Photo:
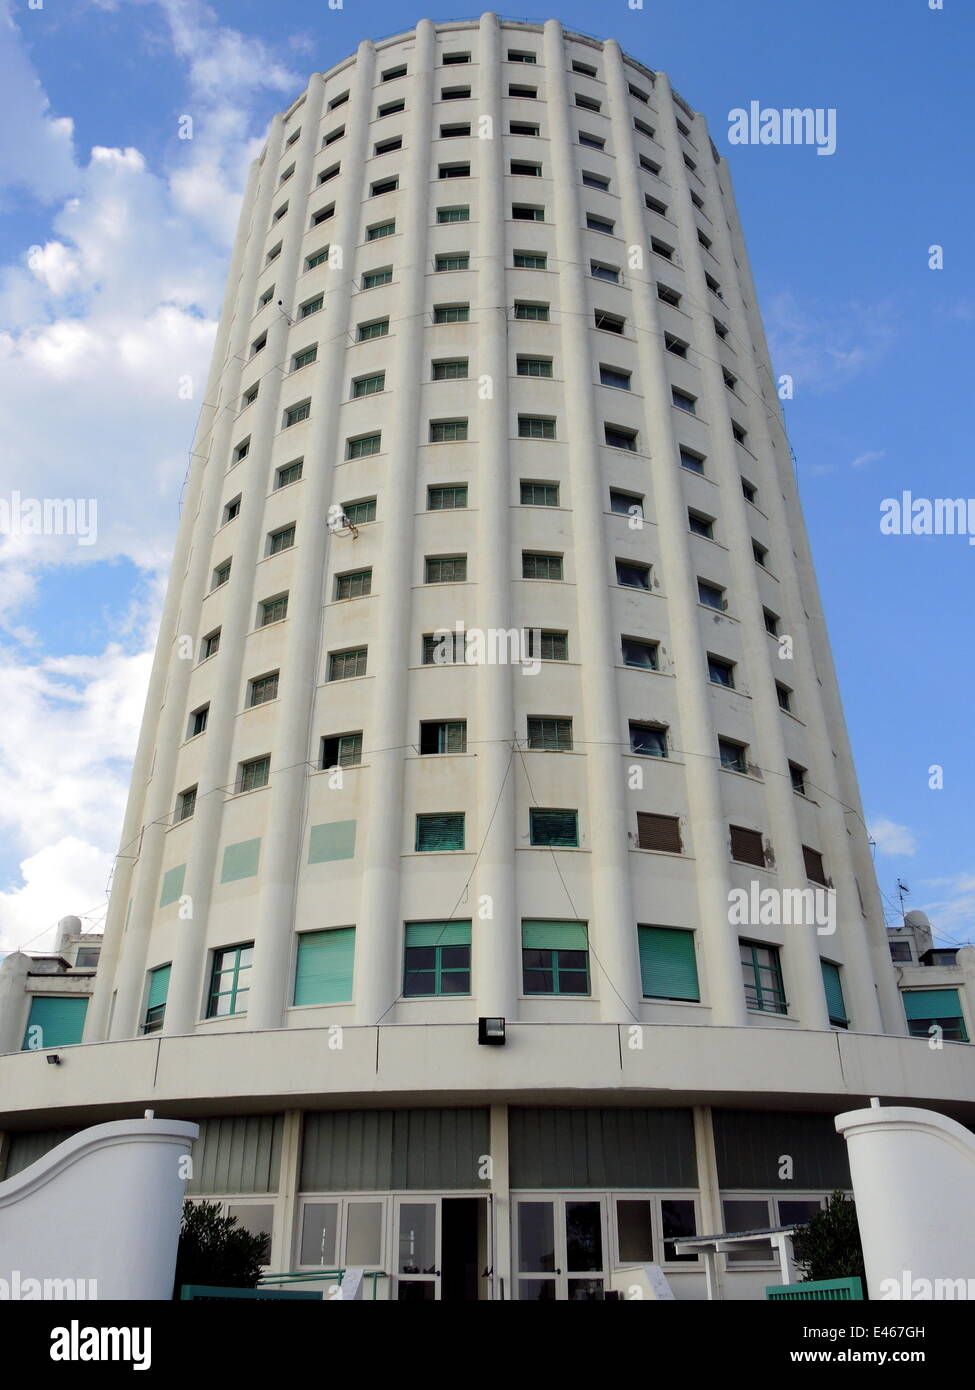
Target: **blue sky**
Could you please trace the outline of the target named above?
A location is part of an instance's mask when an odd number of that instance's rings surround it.
[[[0,537],[0,676],[9,695],[0,743],[0,948],[47,943],[52,922],[70,910],[97,927],[123,811],[127,761],[135,745],[153,632],[198,401],[179,401],[174,383],[186,373],[202,388],[243,178],[272,115],[360,41],[409,28],[417,17],[453,18],[452,7],[352,3],[333,11],[321,0],[201,4],[196,0],[45,0],[41,9],[0,0],[0,108],[6,140],[0,159],[0,421],[8,447],[0,461],[0,493],[98,499],[98,543]],[[619,40],[629,53],[669,74],[679,93],[707,116],[716,146],[728,156],[777,372],[796,378],[787,417],[883,891],[893,901],[899,875],[952,942],[975,939],[975,855],[968,789],[975,781],[969,686],[975,663],[970,614],[975,551],[962,536],[881,536],[880,502],[905,490],[927,498],[973,495],[969,417],[975,294],[969,249],[972,212],[970,62],[975,46],[975,12],[960,0],[856,0],[656,0],[535,7],[523,0],[521,18],[559,17],[567,27]],[[836,108],[837,153],[821,158],[812,148],[728,145],[728,112],[755,100],[764,106]],[[180,115],[194,116],[194,141],[176,138]],[[944,269],[928,268],[928,247],[944,246]],[[930,766],[943,767],[943,790],[929,789]]]

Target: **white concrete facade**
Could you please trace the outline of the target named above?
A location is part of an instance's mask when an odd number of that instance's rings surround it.
[[[386,1256],[410,1219],[448,1243],[461,1233],[495,1272],[478,1296],[585,1297],[642,1254],[615,1229],[613,1210],[637,1192],[657,1260],[668,1220],[716,1232],[761,1188],[768,1225],[784,1217],[765,1178],[732,1158],[720,1108],[825,1116],[875,1093],[964,1110],[971,1097],[969,1048],[950,1043],[938,1058],[906,1033],[791,462],[730,182],[699,114],[616,43],[485,15],[362,44],[277,118],[248,182],[188,484],[84,1043],[57,1069],[25,1055],[0,1058],[7,1134],[115,1115],[150,1101],[174,1116],[280,1118],[280,1161],[262,1186],[200,1188],[226,1202],[273,1206],[272,1265],[301,1266],[303,1207],[332,1202],[354,1226],[356,1190],[308,1169],[301,1154],[313,1114],[481,1106],[493,1175],[431,1195],[438,1214],[402,1217],[421,1181],[382,1190]],[[525,1139],[543,1108],[599,1110],[682,1110],[682,1164],[656,1178],[552,1179],[558,1196],[541,1199],[545,1165]],[[515,1205],[554,1203],[567,1231],[580,1190],[599,1213],[606,1264],[559,1285],[525,1264]],[[482,633],[538,630],[541,660],[430,663],[423,638],[458,624]],[[731,897],[829,891],[836,930],[731,913]],[[467,965],[436,948],[435,986],[422,993],[406,965],[408,927],[470,928]],[[355,945],[347,983],[305,986],[299,953],[334,929]],[[422,848],[420,816],[464,816],[456,848]],[[816,1163],[817,1181],[790,1180],[791,1201],[818,1203],[837,1179]],[[662,930],[681,934],[678,983],[657,977]],[[663,1261],[679,1296],[703,1297],[703,1273]],[[507,1019],[504,1048],[476,1045],[480,1016]],[[492,1219],[455,1208],[443,1237],[444,1201],[483,1201],[488,1181]],[[733,1286],[759,1296],[765,1274],[736,1270]],[[335,1262],[354,1245],[351,1233],[330,1246]]]

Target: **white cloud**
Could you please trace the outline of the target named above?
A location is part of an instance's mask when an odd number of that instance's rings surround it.
[[[165,165],[153,164],[141,149],[100,144],[87,153],[75,151],[70,117],[53,111],[26,52],[32,17],[25,9],[14,23],[0,0],[0,59],[4,80],[5,129],[0,156],[0,203],[43,202],[50,209],[43,227],[0,272],[0,497],[94,498],[98,509],[97,544],[79,548],[74,537],[0,536],[0,679],[4,693],[4,718],[0,725],[0,835],[7,881],[0,880],[0,953],[48,929],[66,913],[83,913],[101,900],[120,829],[150,663],[152,639],[177,520],[179,494],[202,396],[247,165],[263,143],[267,91],[280,94],[283,108],[305,83],[264,44],[220,25],[212,11],[195,0],[158,0],[172,47],[185,66],[186,88],[168,95],[167,109],[193,115],[193,140],[170,140]],[[128,556],[153,583],[115,624],[111,640],[97,655],[51,654],[25,619],[49,567],[84,565]],[[194,385],[189,401],[177,394],[185,377]]]
[[[828,307],[801,304],[790,291],[771,297],[766,307],[765,316],[771,355],[777,371],[791,375],[798,386],[817,391],[838,389],[880,361],[889,349],[896,335],[894,309],[888,304],[843,303]]]
[[[975,942],[975,873],[962,873],[945,878],[925,880],[926,885],[944,890],[937,899],[924,903],[923,908],[931,920],[936,936],[944,934],[954,943]]]
[[[869,824],[869,833],[881,854],[909,857],[915,854],[917,847],[915,834],[910,828],[896,823],[886,817],[880,816],[871,820]]]
[[[881,450],[879,451],[867,451],[859,455],[852,460],[850,466],[855,469],[863,468],[886,457],[886,451]]]

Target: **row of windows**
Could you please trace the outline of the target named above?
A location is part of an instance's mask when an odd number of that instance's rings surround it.
[[[463,997],[472,994],[471,920],[449,920],[404,924],[402,996],[406,998]],[[587,922],[524,918],[521,924],[522,988],[524,995],[589,997],[592,992]],[[352,1002],[355,942],[354,926],[298,934],[292,1003],[297,1007]],[[642,997],[663,1002],[701,1002],[694,931],[641,924],[637,929]],[[253,941],[214,950],[205,1010],[208,1019],[246,1014],[253,964]],[[743,939],[739,944],[742,980],[747,1006],[752,1011],[783,1015],[789,1013],[778,947]],[[142,1032],[157,1032],[163,1027],[170,968],[168,963],[149,972]],[[821,963],[830,1022],[845,1029],[849,1023],[843,998],[840,966],[823,958]]]

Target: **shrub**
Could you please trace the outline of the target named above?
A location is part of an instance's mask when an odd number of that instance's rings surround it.
[[[808,1223],[796,1230],[793,1239],[796,1262],[802,1273],[802,1282],[855,1277],[859,1277],[866,1290],[866,1280],[862,1247],[854,1202],[847,1199],[842,1191],[836,1190],[830,1196],[826,1208],[814,1214]]]
[[[256,1235],[237,1227],[237,1217],[222,1217],[219,1203],[194,1203],[186,1200],[183,1209],[176,1265],[174,1297],[178,1299],[182,1286],[187,1284],[253,1288],[259,1279],[268,1237],[264,1232]]]

